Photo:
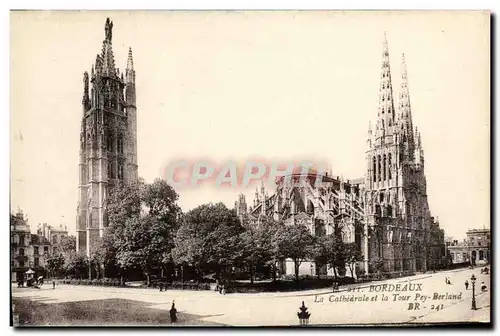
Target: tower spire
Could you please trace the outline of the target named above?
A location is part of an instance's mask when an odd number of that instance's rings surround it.
[[[402,77],[400,94],[399,99],[399,108],[400,126],[404,134],[404,136],[408,141],[411,150],[414,144],[414,134],[412,120],[411,108],[409,92],[406,62],[404,52],[402,55]]]
[[[129,83],[135,83],[135,73],[133,59],[132,50],[130,46],[129,49],[127,61],[126,74],[126,82]]]
[[[127,63],[127,69],[132,70],[134,70],[133,59],[132,51],[131,47],[129,47]]]
[[[393,126],[395,121],[395,113],[393,99],[392,83],[390,67],[389,52],[386,32],[384,32],[383,51],[382,55],[381,78],[381,82],[379,91],[378,114],[375,133],[377,137],[379,137],[391,132]]]
[[[135,73],[133,61],[132,50],[130,46],[129,49],[127,61],[127,65],[125,71],[126,94],[126,96],[127,104],[131,105],[135,105],[136,101],[135,92]]]
[[[102,51],[103,70],[104,74],[111,77],[115,75],[116,73],[114,58],[112,47],[112,33],[113,23],[108,17],[105,24],[105,38],[103,42]]]

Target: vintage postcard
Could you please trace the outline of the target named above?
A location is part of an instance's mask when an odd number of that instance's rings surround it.
[[[462,324],[490,325],[491,321],[490,146],[490,12],[479,11],[11,11],[11,23],[11,148],[10,248],[11,252],[11,325],[16,327],[39,326],[241,326],[264,327],[370,326],[412,326]]]

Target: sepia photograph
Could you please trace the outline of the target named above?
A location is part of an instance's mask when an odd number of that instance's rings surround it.
[[[491,250],[490,205],[491,15],[490,11],[317,11],[296,10],[61,11],[12,10],[10,15],[10,325],[14,327],[286,327],[291,328],[353,326],[362,327],[491,326]]]

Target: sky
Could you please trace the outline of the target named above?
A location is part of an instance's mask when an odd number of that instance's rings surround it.
[[[490,147],[490,41],[489,15],[479,12],[128,12],[68,12],[11,12],[11,212],[19,208],[28,216],[33,231],[37,223],[67,226],[70,233],[75,234],[78,175],[79,128],[82,115],[83,72],[90,70],[104,38],[104,24],[107,17],[113,19],[113,47],[116,66],[125,70],[128,48],[132,48],[136,73],[139,175],[149,182],[161,176],[165,165],[180,160],[208,160],[222,164],[230,159],[241,161],[259,157],[266,161],[306,159],[328,161],[334,175],[355,178],[364,177],[368,123],[376,120],[384,30],[388,39],[394,96],[398,97],[401,74],[401,56],[405,53],[414,126],[422,133],[429,205],[433,216],[437,216],[447,236],[462,237],[469,228],[490,227]],[[179,189],[179,203],[185,212],[203,203],[221,201],[232,207],[239,193],[243,192],[252,203],[255,184],[247,188],[218,188],[212,183],[200,187]]]

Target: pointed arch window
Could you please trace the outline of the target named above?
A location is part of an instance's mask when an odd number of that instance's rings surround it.
[[[123,134],[119,134],[118,137],[117,146],[118,152],[119,154],[123,154],[124,143]]]
[[[124,178],[124,169],[123,164],[119,164],[118,169],[118,179],[123,180]]]
[[[110,132],[108,132],[106,140],[106,146],[108,151],[112,152],[114,149],[114,138],[112,133]]]
[[[392,178],[392,156],[390,152],[388,155],[388,179],[391,180]]]
[[[374,155],[372,162],[373,160],[373,173],[372,171],[373,177],[373,182],[376,182],[376,158]]]
[[[113,179],[115,178],[115,173],[114,169],[115,167],[113,161],[109,161],[108,164],[108,178]]]
[[[377,156],[378,170],[377,169],[378,173],[378,180],[380,183],[381,179],[381,158],[380,156],[381,155]]]
[[[387,159],[386,161],[386,156],[384,153],[383,158],[383,174],[382,178],[385,182],[386,178],[386,165],[387,161],[386,163]]]

